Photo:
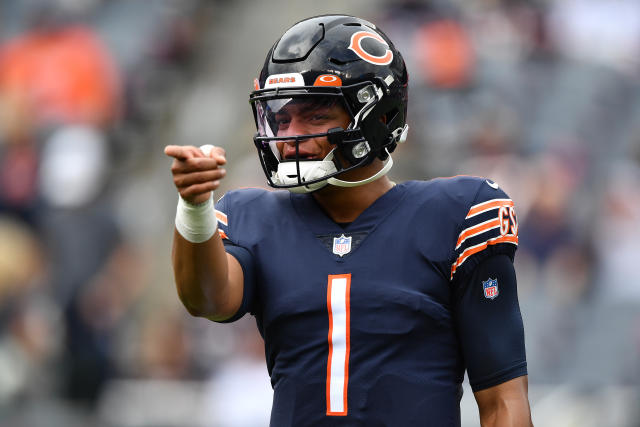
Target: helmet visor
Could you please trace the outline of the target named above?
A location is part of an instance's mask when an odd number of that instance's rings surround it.
[[[307,96],[280,98],[264,99],[254,101],[256,127],[258,132],[258,136],[271,138],[292,136],[292,121],[298,121],[304,123],[321,123],[323,119],[329,121],[337,110],[348,111],[342,97],[325,95],[319,96]],[[329,129],[324,129],[320,132],[325,132]],[[300,136],[306,133],[299,133]]]
[[[364,140],[359,129],[353,129],[354,118],[341,92],[331,93],[315,93],[305,88],[293,88],[271,92],[267,90],[260,90],[253,93],[250,98],[256,123],[257,132],[253,139],[270,186],[279,188],[303,187],[308,190],[312,188],[310,184],[321,184],[329,178],[363,164],[366,156],[353,161],[344,157],[341,150],[348,149]],[[319,144],[304,145],[304,142],[316,138]]]

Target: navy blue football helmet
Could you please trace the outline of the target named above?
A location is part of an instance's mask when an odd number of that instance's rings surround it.
[[[329,184],[341,186],[354,186],[373,181],[386,173],[392,165],[390,154],[398,143],[406,139],[408,127],[406,123],[408,74],[403,58],[386,35],[372,23],[356,17],[340,15],[324,15],[304,20],[289,28],[270,50],[250,98],[257,129],[254,142],[258,150],[260,160],[270,186],[277,188],[286,188],[294,192],[312,192]],[[350,122],[346,128],[334,128],[320,134],[279,136],[276,115],[285,106],[297,102],[308,102],[325,105],[341,104],[350,116]],[[334,148],[326,158],[309,160],[300,155],[296,146],[307,138],[327,137]],[[376,157],[385,161],[383,169],[366,180],[353,182],[340,180],[336,176],[342,173],[371,163]],[[296,158],[282,159],[275,143],[295,140]]]

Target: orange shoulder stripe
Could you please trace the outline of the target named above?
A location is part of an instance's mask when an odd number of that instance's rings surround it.
[[[220,211],[216,210],[215,209],[215,214],[218,221],[223,224],[223,225],[228,226],[228,224],[227,215]]]
[[[450,281],[453,277],[453,275],[459,266],[460,266],[472,255],[481,251],[485,249],[490,245],[494,245],[500,243],[512,243],[516,245],[518,244],[518,236],[514,235],[505,235],[490,239],[485,242],[468,248],[461,254],[456,261],[452,266],[451,270],[451,274]]]
[[[462,231],[459,237],[456,245],[456,249],[468,238],[482,233],[483,232],[500,226],[500,222],[499,218],[495,218],[476,225],[468,228]]]
[[[469,211],[465,219],[467,219],[483,212],[503,206],[514,206],[513,200],[509,199],[494,199],[472,206]]]

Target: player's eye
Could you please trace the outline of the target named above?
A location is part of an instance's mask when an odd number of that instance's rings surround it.
[[[276,115],[275,118],[275,123],[276,127],[278,130],[282,130],[287,129],[291,120],[289,116],[283,115]]]
[[[329,115],[324,113],[320,114],[313,114],[310,119],[314,121],[320,121],[327,120],[329,119]]]

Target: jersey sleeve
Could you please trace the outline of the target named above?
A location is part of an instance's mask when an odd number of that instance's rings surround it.
[[[242,246],[238,243],[240,237],[234,235],[238,233],[233,227],[233,204],[228,200],[231,198],[223,196],[219,201],[215,203],[215,213],[218,224],[218,231],[225,247],[225,251],[235,257],[242,267],[244,279],[243,288],[243,298],[239,310],[230,318],[219,322],[222,323],[228,323],[242,318],[247,312],[254,313],[255,283],[255,267],[253,257],[249,249]]]
[[[455,319],[470,384],[474,392],[496,385],[520,376],[527,375],[527,368],[523,324],[517,296],[516,277],[512,261],[507,254],[499,254],[485,258],[470,274],[455,280],[454,303]]]
[[[468,274],[487,257],[497,254],[507,254],[512,260],[518,245],[518,224],[514,204],[507,194],[494,183],[484,179],[477,191],[460,226],[454,251],[454,259],[451,265],[450,281],[456,277]]]

